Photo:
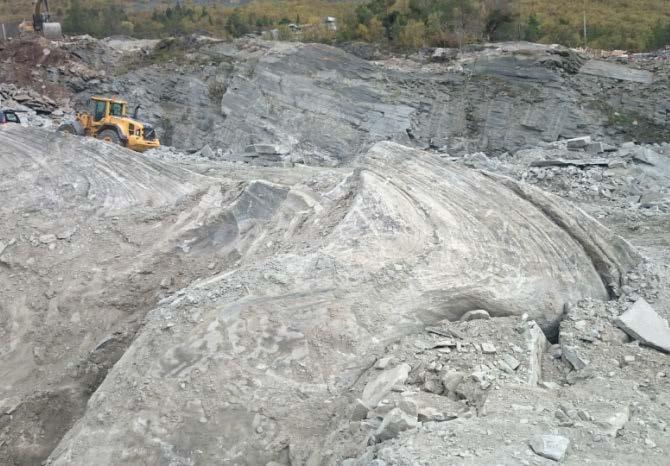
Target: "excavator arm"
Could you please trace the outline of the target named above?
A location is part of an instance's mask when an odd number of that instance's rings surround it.
[[[41,15],[42,4],[43,5],[44,5],[45,10],[45,14],[49,14],[48,0],[35,0],[34,3],[35,4],[34,9],[34,15],[37,16]]]
[[[41,33],[46,37],[50,39],[57,39],[62,36],[60,23],[52,23],[48,2],[48,0],[34,0],[33,21],[33,30],[36,32]]]
[[[45,22],[49,22],[50,12],[49,14],[48,1],[46,0],[36,0],[34,5],[33,18],[33,27],[35,32],[40,32],[43,30],[43,26]],[[44,12],[42,12],[42,8],[44,5]]]

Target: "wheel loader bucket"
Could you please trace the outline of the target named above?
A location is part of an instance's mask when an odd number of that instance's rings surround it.
[[[52,22],[48,23],[43,23],[43,34],[46,39],[54,40],[58,40],[62,38],[62,31],[61,24],[56,22]]]

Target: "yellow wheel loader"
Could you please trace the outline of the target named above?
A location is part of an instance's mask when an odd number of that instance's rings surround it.
[[[43,35],[46,39],[56,40],[62,38],[62,31],[61,24],[56,22],[52,22],[48,4],[48,0],[33,0],[34,4],[32,22],[24,21],[19,25],[19,29],[23,32],[34,32]]]
[[[82,136],[94,137],[101,140],[120,145],[139,152],[160,147],[160,143],[154,130],[150,125],[140,122],[136,119],[140,105],[136,107],[132,118],[127,116],[127,102],[119,99],[93,96],[90,100],[91,112],[78,112],[74,121],[65,122],[57,129],[60,131]]]

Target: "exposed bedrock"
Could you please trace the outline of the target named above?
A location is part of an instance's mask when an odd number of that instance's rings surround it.
[[[89,401],[86,413],[53,451],[48,464],[265,464],[271,461],[296,464],[334,464],[363,450],[367,438],[360,432],[339,428],[347,424],[352,404],[350,389],[388,341],[443,319],[456,319],[469,310],[486,309],[493,317],[525,313],[541,322],[556,319],[567,302],[584,298],[606,299],[620,275],[637,262],[637,256],[623,240],[611,234],[589,216],[550,195],[444,161],[435,156],[392,143],[378,143],[350,169],[308,174],[294,182],[248,180],[235,198],[223,196],[210,204],[210,216],[183,234],[192,239],[190,254],[237,250],[241,258],[249,251],[274,250],[272,255],[255,254],[255,260],[243,261],[239,267],[199,281],[164,301],[148,315],[141,332]],[[248,217],[261,218],[249,228]]]
[[[403,144],[460,154],[484,151],[490,155],[537,146],[538,142],[547,142],[589,134],[600,140],[612,142],[631,140],[657,142],[668,138],[670,121],[666,102],[670,101],[670,88],[667,75],[595,60],[588,61],[568,49],[526,43],[492,44],[480,51],[460,53],[452,62],[439,64],[399,59],[376,62],[365,61],[342,50],[325,45],[240,40],[233,44],[204,42],[187,48],[188,60],[144,66],[113,78],[108,78],[79,94],[81,103],[92,93],[119,94],[143,105],[142,115],[158,128],[163,141],[180,149],[199,149],[206,144],[232,154],[243,153],[252,144],[273,144],[293,160],[313,165],[341,165],[351,161],[378,141],[392,140]]]
[[[120,358],[132,340],[145,315],[161,298],[199,277],[230,268],[239,257],[187,254],[192,236],[187,235],[208,220],[214,204],[226,194],[253,204],[256,192],[251,184],[241,196],[236,182],[202,176],[181,167],[97,141],[8,124],[0,130],[0,191],[4,201],[0,207],[0,438],[0,463],[10,465],[40,464],[84,411],[87,399],[105,377],[108,369]],[[242,238],[253,237],[254,222],[263,222],[263,212],[250,212],[244,217],[246,231],[237,235]]]

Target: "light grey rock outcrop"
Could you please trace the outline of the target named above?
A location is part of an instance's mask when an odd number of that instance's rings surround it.
[[[588,60],[580,70],[580,73],[592,75],[606,78],[624,81],[628,81],[645,84],[652,84],[654,76],[653,73],[645,70],[635,69],[624,65],[598,60]]]
[[[589,61],[582,68],[583,58],[566,49],[534,44],[492,44],[476,52],[467,52],[446,63],[397,62],[393,60],[368,62],[340,49],[324,45],[240,40],[233,44],[209,41],[191,43],[184,39],[192,63],[169,63],[144,66],[117,77],[102,80],[78,95],[80,105],[93,93],[117,94],[143,105],[143,117],[157,127],[162,140],[181,149],[197,149],[204,143],[241,155],[248,145],[265,144],[285,147],[289,160],[314,165],[340,165],[349,163],[378,141],[390,140],[420,148],[430,148],[453,154],[483,152],[493,155],[587,134],[604,143],[628,140],[661,141],[670,131],[667,115],[661,103],[670,99],[670,87],[667,78],[623,65]]]
[[[444,163],[439,157],[388,142],[377,144],[351,170],[294,170],[276,173],[273,183],[251,179],[231,193],[212,199],[207,213],[187,234],[189,255],[239,254],[240,267],[203,280],[164,301],[147,318],[141,332],[89,401],[85,415],[63,439],[49,460],[52,465],[68,465],[74,456],[80,464],[130,464],[140,460],[151,464],[167,457],[175,464],[241,462],[266,465],[269,461],[314,464],[353,456],[349,445],[365,445],[368,435],[378,430],[377,419],[362,419],[365,406],[351,407],[369,381],[384,374],[372,366],[388,343],[446,318],[456,320],[468,310],[486,309],[492,317],[526,313],[539,320],[556,318],[566,300],[607,297],[607,290],[595,264],[572,230],[581,227],[599,237],[602,228],[580,210],[570,210],[571,222],[558,223],[526,195],[521,196],[505,182],[469,169]],[[453,393],[483,413],[486,394],[480,372],[461,379]],[[566,217],[565,204],[550,196],[544,199]],[[280,253],[261,255],[270,240]],[[408,369],[402,362],[396,367],[402,379]],[[353,421],[362,428],[355,430],[340,427]],[[380,414],[394,403],[384,403]],[[243,259],[252,250],[254,260]],[[611,261],[625,262],[613,255]]]
[[[528,378],[527,383],[531,386],[536,386],[542,379],[542,355],[546,350],[548,343],[544,333],[536,323],[532,320],[529,324],[526,330],[526,336],[528,352],[529,353],[528,362],[529,367],[528,372]]]

